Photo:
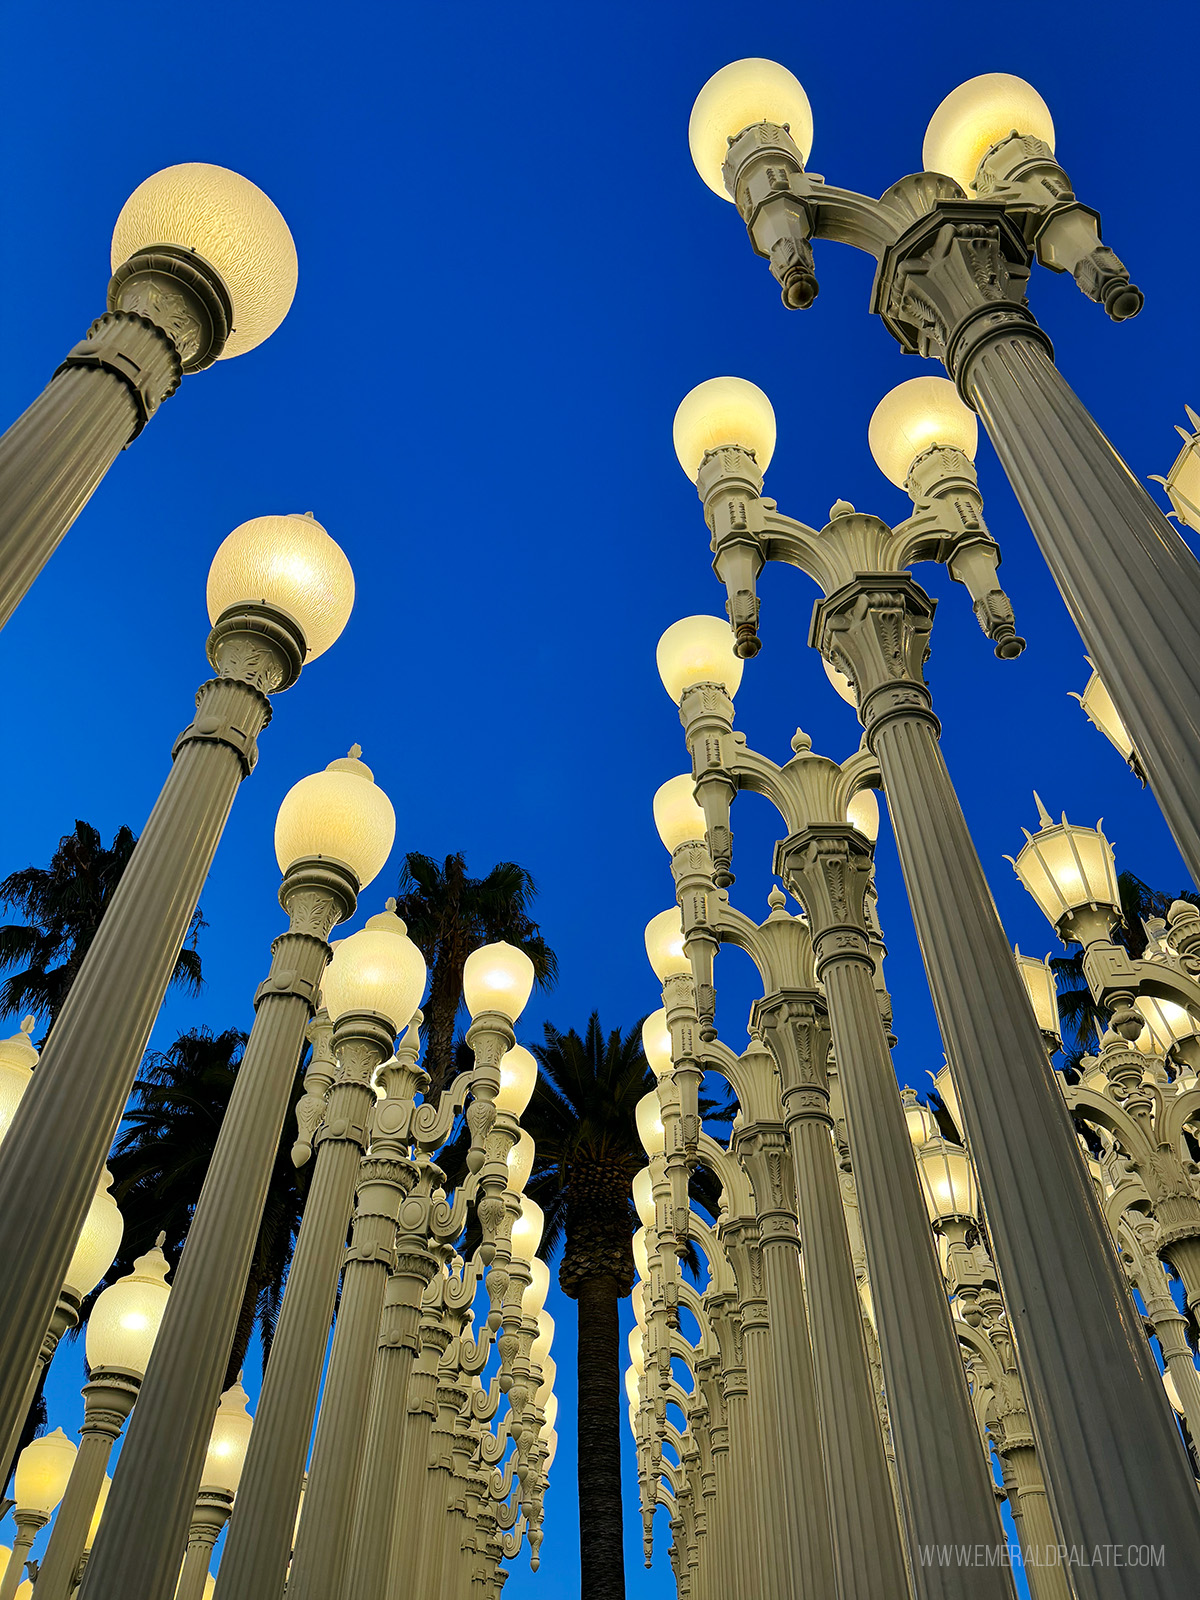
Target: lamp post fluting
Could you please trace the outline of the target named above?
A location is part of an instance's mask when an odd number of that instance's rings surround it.
[[[360,887],[374,879],[392,849],[395,814],[355,752],[297,783],[284,799],[276,824],[276,851],[284,878],[278,895],[290,925],[274,942],[271,967],[255,998],[255,1020],[191,1224],[164,1325],[115,1478],[105,1531],[89,1564],[88,1595],[115,1595],[134,1582],[147,1594],[170,1598],[177,1554],[195,1503],[213,1413],[221,1388],[307,1024],[316,1007],[331,927],[352,915]]]
[[[111,1285],[98,1298],[87,1324],[86,1353],[90,1378],[83,1391],[85,1406],[81,1442],[38,1577],[39,1599],[69,1600],[105,1478],[111,1451],[133,1409],[173,1291],[166,1283],[169,1266],[160,1249],[165,1237],[161,1234],[155,1247],[135,1262],[132,1272]]]
[[[173,765],[42,1052],[42,1065],[22,1099],[0,1149],[0,1255],[8,1265],[0,1289],[0,1438],[11,1429],[87,1209],[239,785],[256,764],[258,735],[271,718],[271,696],[294,684],[304,661],[334,642],[349,616],[354,584],[345,556],[320,525],[307,516],[258,518],[228,535],[209,570],[208,598],[212,629],[207,650],[216,674],[198,690],[195,718],[175,742]]]
[[[45,390],[0,439],[0,628],[6,623],[121,450],[127,447],[186,375],[253,347],[271,334],[287,314],[296,286],[296,254],[287,225],[267,196],[249,181],[221,167],[191,163],[162,170],[144,181],[122,208],[114,234],[107,310],[71,350]]]

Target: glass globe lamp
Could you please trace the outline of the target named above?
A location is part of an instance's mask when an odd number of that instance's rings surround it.
[[[124,1221],[117,1203],[109,1191],[113,1181],[111,1173],[105,1168],[96,1191],[64,1280],[64,1287],[72,1291],[80,1301],[90,1295],[112,1266],[123,1238]]]
[[[926,129],[922,157],[925,170],[945,174],[956,180],[968,195],[973,189],[978,168],[990,148],[1015,133],[1038,138],[1054,150],[1055,132],[1049,109],[1035,89],[1021,78],[1005,73],[989,73],[972,78],[954,89],[938,106]]]
[[[297,622],[305,638],[308,662],[325,652],[341,635],[353,606],[355,590],[352,568],[342,550],[312,515],[290,514],[254,518],[233,530],[219,546],[210,568],[207,584],[207,609],[212,625],[229,607],[260,603],[283,612]]]
[[[544,1308],[550,1284],[550,1271],[547,1263],[539,1257],[536,1256],[528,1263],[532,1280],[523,1290],[521,1308],[523,1317],[537,1318]]]
[[[407,1024],[423,995],[427,974],[424,958],[408,937],[405,923],[390,908],[370,918],[363,929],[338,943],[323,978],[322,994],[328,1014],[334,1023],[352,1013],[369,1013],[382,1017],[394,1034]]]
[[[675,452],[681,466],[691,481],[696,482],[703,459],[709,451],[737,446],[753,454],[760,473],[765,474],[773,454],[776,440],[776,421],[770,401],[763,391],[746,379],[725,376],[710,379],[694,387],[681,401],[674,418],[673,437]]]
[[[963,403],[952,381],[943,377],[921,376],[902,383],[885,395],[873,412],[868,429],[868,446],[877,465],[886,477],[903,489],[915,460],[933,446],[959,449],[973,461],[978,447],[978,425],[976,415]]]
[[[542,1381],[535,1393],[535,1404],[539,1407],[544,1407],[552,1394],[557,1371],[556,1364],[552,1356],[547,1353],[539,1364],[542,1371]]]
[[[395,834],[395,812],[387,795],[374,783],[372,770],[359,759],[360,751],[356,745],[348,756],[332,761],[324,770],[301,779],[287,792],[277,814],[274,843],[280,871],[286,874],[297,861],[309,858],[333,859],[350,867],[363,890],[375,879],[390,854]]]
[[[516,1142],[510,1147],[506,1159],[508,1175],[507,1180],[507,1187],[514,1194],[522,1194],[531,1173],[536,1151],[534,1139],[523,1129]]]
[[[548,1473],[556,1456],[558,1445],[558,1436],[555,1427],[546,1428],[544,1424],[541,1434],[546,1446],[546,1453],[543,1465],[543,1472]]]
[[[21,1453],[17,1461],[12,1490],[18,1516],[39,1516],[48,1519],[63,1498],[78,1453],[75,1445],[59,1427],[53,1433],[34,1439]]]
[[[519,1118],[526,1109],[536,1086],[539,1071],[537,1060],[528,1049],[520,1045],[514,1045],[500,1058],[500,1084],[495,1103],[498,1110],[506,1111]]]
[[[673,1070],[671,1034],[667,1025],[665,1007],[647,1016],[642,1028],[642,1041],[643,1051],[658,1080]]]
[[[796,77],[780,64],[765,58],[744,58],[724,66],[706,82],[693,104],[688,131],[689,149],[698,173],[709,188],[724,199],[733,201],[725,186],[722,170],[729,141],[749,126],[763,121],[788,128],[805,164],[812,149],[813,119],[808,97]]]
[[[253,1425],[253,1418],[248,1412],[248,1396],[239,1379],[221,1397],[210,1437],[201,1480],[201,1487],[236,1494],[240,1481]]]
[[[91,1370],[114,1369],[143,1376],[164,1314],[170,1290],[165,1280],[171,1268],[157,1244],[153,1249],[135,1260],[132,1272],[105,1289],[96,1301],[87,1324],[85,1347],[88,1366]]]
[[[529,1196],[522,1196],[519,1215],[512,1225],[511,1252],[514,1259],[530,1264],[536,1256],[542,1238],[544,1226],[544,1215],[540,1207]]]
[[[917,1162],[922,1191],[930,1221],[936,1223],[954,1218],[973,1220],[976,1214],[978,1202],[973,1169],[965,1149],[939,1137],[928,1141],[916,1151]]]
[[[1165,1056],[1174,1045],[1194,1037],[1200,1030],[1200,1025],[1186,1008],[1172,1001],[1139,994],[1133,1002],[1146,1023],[1143,1031],[1134,1042],[1134,1047],[1147,1054],[1156,1052]]]
[[[663,685],[677,706],[689,688],[699,683],[717,683],[731,699],[735,697],[742,678],[744,663],[734,652],[735,636],[726,618],[698,615],[681,619],[669,627],[660,638],[656,651],[656,663]]]
[[[660,983],[665,983],[670,976],[690,974],[690,963],[684,951],[684,938],[680,908],[676,906],[655,915],[646,926],[644,937],[647,956],[653,970]],[[643,1042],[646,1036],[643,1028]]]
[[[513,1024],[518,1019],[529,999],[535,979],[535,971],[532,961],[524,951],[504,941],[497,941],[474,950],[467,956],[463,974],[463,995],[469,1014],[473,1018],[486,1011],[497,1011]]]
[[[703,811],[694,798],[692,774],[680,774],[661,785],[654,795],[653,804],[654,823],[664,846],[671,854],[686,842],[703,842],[706,837],[706,824]]]
[[[558,1395],[551,1393],[544,1407],[544,1420],[541,1432],[547,1438],[554,1433],[559,1407]]]
[[[1128,763],[1135,753],[1133,743],[1104,683],[1094,668],[1082,694],[1071,694],[1081,706],[1092,725],[1100,731],[1118,751]]]
[[[661,1116],[661,1109],[658,1094],[655,1089],[638,1100],[635,1109],[635,1118],[639,1139],[649,1159],[665,1153],[665,1131]]]
[[[639,1281],[634,1286],[631,1292],[631,1304],[637,1324],[643,1327],[645,1322],[644,1285]]]
[[[1027,842],[1016,859],[1008,857],[1020,880],[1052,925],[1074,938],[1073,927],[1078,914],[1086,909],[1096,913],[1105,932],[1120,918],[1120,901],[1115,863],[1111,846],[1098,826],[1094,829],[1069,824],[1063,814],[1062,824],[1054,825],[1036,793],[1041,825],[1036,836],[1023,829]]]
[[[111,261],[113,272],[138,251],[157,245],[170,245],[197,254],[217,272],[232,301],[233,318],[230,334],[219,359],[232,357],[254,348],[272,334],[286,317],[295,293],[298,272],[295,247],[286,222],[269,198],[249,180],[227,169],[203,163],[185,163],[163,169],[144,180],[126,202],[118,216],[112,240]]]
[[[628,1344],[631,1366],[639,1377],[644,1375],[645,1371],[643,1336],[641,1328],[636,1326],[628,1334]]]
[[[647,1228],[655,1226],[656,1208],[653,1193],[653,1183],[649,1167],[641,1167],[632,1180],[632,1195],[636,1212],[642,1225]]]
[[[36,1021],[32,1015],[23,1019],[19,1032],[0,1041],[0,1141],[4,1139],[40,1056],[29,1038]]]
[[[843,673],[822,657],[822,665],[829,682],[841,699],[852,707],[857,709],[857,695],[851,680]]]
[[[111,1488],[112,1481],[109,1475],[105,1474],[91,1519],[88,1532],[85,1539],[84,1551],[90,1551],[97,1535],[104,1513]]]
[[[537,1334],[530,1350],[530,1361],[542,1367],[549,1354],[553,1341],[555,1326],[554,1321],[550,1314],[543,1310],[537,1314]]]
[[[636,1271],[640,1279],[645,1280],[649,1279],[649,1265],[647,1235],[647,1229],[643,1225],[634,1234],[632,1238],[632,1251]]]
[[[847,821],[873,844],[877,841],[880,827],[880,811],[875,791],[868,787],[857,792],[851,799],[847,808]]]

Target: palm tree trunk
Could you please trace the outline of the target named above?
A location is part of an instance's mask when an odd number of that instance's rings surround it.
[[[581,1570],[581,1600],[625,1600],[621,1483],[620,1416],[621,1389],[619,1315],[620,1284],[611,1274],[584,1277],[578,1288],[578,1409],[578,1474]]]

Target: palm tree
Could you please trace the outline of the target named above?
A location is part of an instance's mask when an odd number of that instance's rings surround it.
[[[432,1078],[430,1094],[436,1094],[453,1077],[455,1025],[462,999],[462,975],[467,956],[482,944],[504,940],[524,950],[533,962],[537,984],[548,989],[557,976],[557,960],[529,911],[537,890],[530,873],[514,862],[499,862],[482,878],[469,878],[462,854],[447,855],[443,864],[421,853],[408,853],[398,884],[397,910],[430,970],[429,994],[423,1006],[425,1050],[423,1065]]]
[[[13,872],[0,883],[0,903],[16,907],[27,921],[0,926],[0,969],[21,967],[0,985],[0,1012],[31,1010],[54,1023],[138,840],[127,826],[120,827],[106,849],[96,828],[78,819],[74,831],[61,838],[48,867],[30,867]],[[179,953],[172,981],[197,994],[202,984],[200,957],[195,947],[197,935],[204,923],[197,907],[184,948]]]
[[[114,1177],[113,1192],[127,1221],[120,1253],[105,1282],[127,1273],[134,1258],[149,1248],[158,1232],[166,1230],[165,1252],[177,1262],[198,1200],[241,1063],[247,1035],[234,1028],[216,1035],[203,1028],[181,1035],[166,1051],[148,1053],[109,1164]],[[296,1170],[290,1158],[291,1137],[285,1133],[276,1156],[223,1388],[235,1381],[256,1325],[261,1333],[264,1365],[268,1354],[303,1205],[305,1169]],[[293,1087],[292,1108],[303,1089],[299,1070]]]
[[[582,1600],[622,1600],[624,1592],[620,1433],[622,1383],[618,1303],[634,1286],[632,1236],[639,1223],[631,1199],[632,1179],[647,1160],[636,1131],[635,1106],[656,1084],[641,1045],[641,1023],[605,1034],[594,1012],[584,1036],[545,1025],[545,1043],[533,1047],[542,1069],[522,1124],[536,1141],[536,1162],[526,1192],[543,1207],[546,1223],[540,1254],[548,1258],[563,1244],[559,1281],[562,1291],[578,1302],[577,1377],[578,1466]],[[705,1169],[697,1169],[692,1194],[715,1217],[715,1185]],[[730,1107],[703,1097],[700,1107],[710,1126],[728,1120]]]

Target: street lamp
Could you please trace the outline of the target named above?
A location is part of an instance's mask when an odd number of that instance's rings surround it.
[[[203,1600],[214,1545],[229,1517],[238,1488],[254,1421],[248,1412],[248,1398],[240,1379],[223,1394],[213,1423],[188,1536],[187,1547],[175,1600]]]
[[[131,1272],[104,1290],[95,1303],[86,1326],[86,1356],[90,1378],[84,1389],[85,1411],[78,1453],[38,1577],[39,1599],[69,1600],[97,1507],[111,1451],[133,1409],[173,1291],[166,1281],[170,1268],[161,1248],[165,1236],[161,1234],[154,1248],[136,1260]]]
[[[14,1600],[25,1559],[38,1532],[48,1522],[66,1491],[76,1459],[76,1448],[59,1427],[51,1434],[34,1439],[21,1453],[16,1466],[13,1487],[15,1501],[14,1514],[17,1530],[10,1556],[0,1583],[0,1600]]]
[[[344,627],[353,601],[353,578],[346,557],[321,526],[308,516],[273,516],[242,524],[218,549],[209,574],[210,600],[219,593],[224,608],[211,614],[208,657],[216,673],[197,692],[195,718],[175,742],[173,764],[46,1043],[39,1071],[23,1097],[0,1150],[0,1258],[7,1264],[0,1290],[0,1438],[12,1428],[63,1278],[238,787],[257,760],[257,736],[271,717],[271,696],[295,683],[305,659],[328,647]]]
[[[220,1394],[306,1029],[316,1009],[331,928],[354,913],[359,891],[374,880],[390,853],[396,828],[393,808],[354,746],[349,754],[293,785],[280,805],[275,828],[275,852],[283,878],[278,897],[289,919],[287,930],[273,942],[271,968],[255,995],[255,1017],[176,1276],[170,1309],[122,1456],[105,1536],[89,1566],[89,1594],[145,1583],[147,1594],[170,1584],[194,1505],[214,1408]],[[319,642],[329,634],[310,628]]]
[[[277,328],[291,304],[297,280],[296,253],[286,223],[268,197],[247,179],[218,166],[190,162],[165,169],[145,180],[124,205],[114,230],[108,308],[67,356],[46,389],[0,439],[0,628],[6,623],[120,451],[128,446],[185,375],[255,347]]]

